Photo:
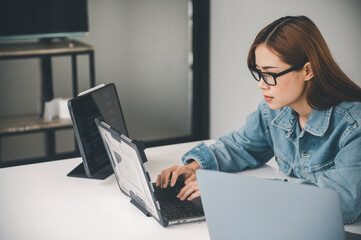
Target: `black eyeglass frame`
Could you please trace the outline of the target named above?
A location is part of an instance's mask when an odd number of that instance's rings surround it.
[[[253,68],[256,70],[250,70],[252,75],[253,76],[255,80],[259,82],[262,79],[266,84],[270,86],[274,86],[277,85],[277,81],[276,78],[286,74],[293,71],[301,69],[304,66],[292,66],[292,67],[286,70],[279,73],[262,72],[256,68]],[[267,80],[264,79],[262,74],[264,74],[271,75],[273,78],[275,83],[273,84],[268,83]],[[255,75],[256,72],[259,76],[259,80]]]

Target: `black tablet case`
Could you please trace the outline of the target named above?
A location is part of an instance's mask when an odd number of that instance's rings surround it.
[[[128,136],[127,130],[118,97],[115,85],[113,83],[105,85],[101,85],[87,91],[68,101],[68,106],[72,121],[76,139],[83,162],[67,175],[73,177],[78,177],[98,179],[104,179],[113,173],[108,156],[103,144],[102,140],[95,123],[95,118],[100,118],[110,123],[120,132],[126,136]]]

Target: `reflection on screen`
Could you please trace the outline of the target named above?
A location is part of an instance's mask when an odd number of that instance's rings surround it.
[[[108,164],[108,157],[101,138],[95,123],[95,118],[103,117],[104,121],[111,125],[115,129],[124,135],[128,136],[117,94],[114,85],[112,84],[106,86],[79,98],[72,106],[76,123],[84,150],[85,156],[89,163],[88,166],[91,168],[97,168],[106,164]]]

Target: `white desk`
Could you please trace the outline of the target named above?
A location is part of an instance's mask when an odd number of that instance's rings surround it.
[[[4,240],[33,239],[39,240],[72,239],[96,240],[103,239],[165,239],[170,240],[183,239],[209,239],[207,227],[205,222],[183,224],[164,228],[152,217],[147,217],[129,202],[128,198],[121,193],[113,175],[103,181],[68,177],[66,175],[81,162],[80,158],[0,169],[0,239]],[[196,143],[187,143],[146,149],[148,160],[147,166],[153,181],[161,170],[176,164],[181,164],[181,156]],[[268,166],[255,170],[246,171],[241,174],[273,178],[286,176],[276,169]],[[361,221],[356,224],[344,226],[347,231],[361,233]]]

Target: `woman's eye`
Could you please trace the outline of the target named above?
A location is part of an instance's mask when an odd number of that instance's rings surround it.
[[[262,74],[262,76],[263,80],[267,81],[268,75],[264,74]]]

